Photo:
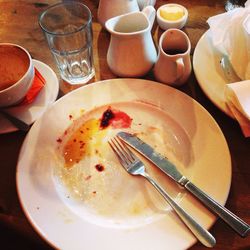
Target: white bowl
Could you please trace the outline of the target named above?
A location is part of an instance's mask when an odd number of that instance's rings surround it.
[[[170,28],[173,28],[180,29],[184,27],[187,21],[188,17],[188,13],[187,9],[183,6],[178,4],[172,3],[168,4],[166,4],[159,7],[157,11],[157,19],[158,25],[159,25],[161,29],[166,30]],[[184,14],[182,17],[176,20],[168,20],[164,18],[160,15],[160,11],[164,8],[166,8],[167,7],[176,7],[181,8]]]

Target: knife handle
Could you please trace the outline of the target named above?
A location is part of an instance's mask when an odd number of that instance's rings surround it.
[[[210,210],[216,214],[230,226],[242,237],[246,237],[247,235],[250,231],[250,226],[245,222],[230,211],[223,206],[221,205],[206,194],[191,182],[187,181],[184,186],[190,192],[207,206]]]
[[[2,109],[0,109],[0,113],[8,120],[17,128],[22,131],[23,131],[27,132],[30,128],[30,126],[23,121],[16,117],[10,114],[6,111]]]

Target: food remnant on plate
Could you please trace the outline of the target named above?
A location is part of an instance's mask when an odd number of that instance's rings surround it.
[[[85,180],[90,180],[91,176],[92,175],[87,175],[89,176],[85,177]]]
[[[95,119],[90,119],[79,127],[71,136],[67,142],[63,149],[63,155],[65,162],[65,166],[66,168],[70,168],[81,160],[83,156],[89,154],[91,151],[90,142],[93,141],[93,135],[95,135],[100,134],[98,135],[100,136],[95,138],[95,144],[101,143],[100,139],[101,133],[98,133],[99,130],[99,121]]]
[[[75,130],[66,143],[63,148],[63,155],[65,162],[65,167],[69,169],[79,162],[84,156],[89,156],[92,154],[99,154],[98,147],[103,143],[103,139],[107,133],[106,128],[110,126],[114,129],[124,128],[128,128],[131,126],[132,120],[125,112],[107,107],[109,108],[105,110],[100,119],[93,118],[88,120],[82,124]],[[57,141],[58,143],[62,143],[62,138],[58,138]],[[67,129],[64,133],[64,135],[67,135],[68,131]],[[68,117],[72,120],[72,114]]]
[[[60,138],[58,138],[57,141],[58,143],[62,143],[62,139]]]
[[[110,120],[114,118],[114,114],[112,110],[109,108],[103,113],[103,117],[102,115],[100,126],[103,128],[107,127],[110,123],[112,121]]]
[[[131,126],[132,120],[126,113],[118,110],[113,110],[109,107],[103,114],[102,118],[101,119],[100,126],[101,128],[105,128],[109,126],[110,125],[114,128],[127,128]]]
[[[162,7],[160,10],[160,16],[164,19],[168,21],[176,21],[180,19],[184,16],[184,12],[182,8],[177,6],[165,6],[167,7]]]
[[[119,160],[115,155],[108,142],[110,138],[112,138],[120,131],[126,131],[136,135],[143,140],[151,144],[157,151],[163,155],[168,155],[169,159],[179,166],[190,166],[190,155],[186,153],[190,151],[192,147],[187,142],[185,131],[181,129],[177,123],[163,111],[154,106],[148,104],[135,102],[126,102],[124,103],[116,103],[97,107],[79,116],[78,110],[66,114],[67,122],[71,124],[60,132],[60,136],[54,139],[58,151],[54,156],[58,160],[58,164],[53,164],[55,181],[58,186],[57,190],[64,202],[69,205],[76,214],[92,223],[104,225],[103,223],[117,226],[122,225],[128,226],[139,224],[147,224],[151,221],[158,220],[158,217],[164,216],[166,209],[165,200],[160,198],[157,192],[142,178],[131,177],[121,166]],[[177,186],[172,184],[161,171],[157,170],[149,161],[147,167],[148,172],[153,174],[165,188],[167,188],[172,197],[179,196],[182,191]],[[69,121],[69,114],[73,115],[73,119]]]
[[[96,164],[95,166],[96,170],[100,172],[104,171],[105,168],[104,167],[102,164]]]

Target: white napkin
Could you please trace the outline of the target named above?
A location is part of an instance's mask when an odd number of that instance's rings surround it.
[[[243,81],[227,84],[225,90],[226,101],[229,108],[236,119],[238,121],[242,131],[245,137],[250,137],[250,80],[245,80]]]
[[[231,11],[211,17],[207,21],[210,27],[210,33],[213,44],[221,53],[227,55],[235,71],[241,80],[250,79],[250,0],[245,3],[245,8],[236,8]]]
[[[207,21],[210,27],[210,37],[213,44],[216,49],[228,57],[235,72],[242,81],[228,84],[225,87],[225,94],[226,102],[236,119],[238,121],[243,133],[246,137],[250,137],[250,0],[245,3],[245,7],[237,8],[222,14],[211,17]]]

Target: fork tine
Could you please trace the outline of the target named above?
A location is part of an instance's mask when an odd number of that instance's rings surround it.
[[[123,142],[116,136],[115,136],[114,140],[116,141],[119,146],[120,151],[123,153],[124,157],[126,157],[126,159],[128,159],[130,163],[135,160],[135,158],[133,154]]]
[[[127,163],[128,163],[127,160],[126,154],[125,153],[122,149],[122,147],[120,143],[119,142],[115,136],[113,139],[113,141],[115,144],[117,150],[122,157],[126,162]]]
[[[114,138],[110,140],[109,143],[112,149],[117,156],[121,164],[122,164],[125,168],[127,164],[126,159],[127,158],[124,158],[123,154],[119,147],[118,147],[117,143]]]
[[[118,156],[119,160],[121,160],[121,158],[120,154],[118,150],[115,142],[114,139],[110,139],[108,142],[115,154]]]
[[[118,137],[114,137],[113,139],[110,139],[109,143],[111,147],[114,152],[118,157],[122,165],[127,168],[128,167],[123,164],[128,165],[130,164],[135,160],[132,154],[126,146],[122,143]]]

